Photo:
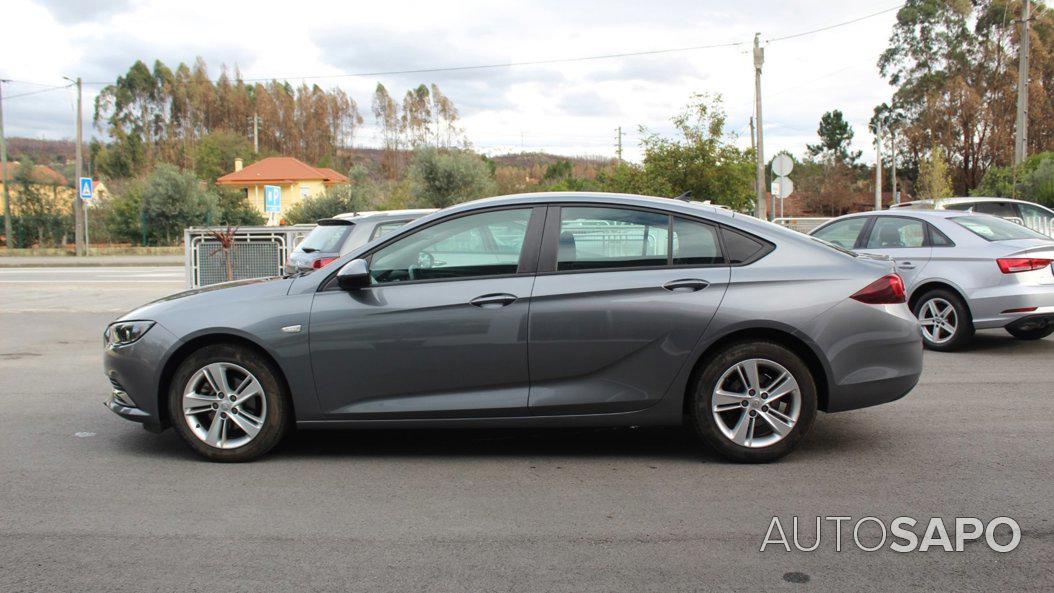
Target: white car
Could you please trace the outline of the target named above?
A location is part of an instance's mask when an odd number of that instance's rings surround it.
[[[409,210],[375,211],[340,214],[332,218],[322,219],[318,221],[316,226],[290,254],[286,263],[286,273],[308,273],[323,266],[356,248],[368,242],[392,233],[406,224],[432,212],[436,209],[415,209]]]
[[[906,209],[955,210],[987,214],[1014,221],[1049,236],[1054,237],[1054,210],[1032,202],[1008,198],[994,197],[952,197],[939,200],[935,203],[931,200],[917,200],[889,206],[891,210]]]

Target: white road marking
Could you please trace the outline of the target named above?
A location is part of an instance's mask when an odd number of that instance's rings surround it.
[[[96,432],[76,432],[73,436],[80,438],[85,438],[89,437],[96,436]]]

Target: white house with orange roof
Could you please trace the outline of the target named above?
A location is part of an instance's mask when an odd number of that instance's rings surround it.
[[[289,157],[268,157],[250,165],[243,167],[241,159],[235,159],[235,171],[217,179],[217,185],[232,187],[243,190],[251,205],[259,211],[266,214],[264,201],[265,185],[277,186],[281,188],[280,212],[274,217],[269,217],[269,224],[280,224],[286,212],[301,200],[324,192],[326,187],[349,182],[347,177],[329,168],[313,167],[295,158]]]

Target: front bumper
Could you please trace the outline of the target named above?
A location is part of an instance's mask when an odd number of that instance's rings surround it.
[[[113,412],[126,419],[142,423],[149,429],[159,429],[165,426],[166,421],[164,411],[160,409],[160,388],[163,364],[179,342],[173,334],[159,324],[155,324],[142,338],[129,345],[104,349],[103,362],[104,370],[114,390],[103,404]]]

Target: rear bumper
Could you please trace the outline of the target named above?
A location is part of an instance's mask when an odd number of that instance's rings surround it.
[[[868,305],[848,300],[821,316],[817,321],[817,343],[828,356],[829,366],[828,388],[826,401],[821,403],[821,409],[827,412],[846,411],[891,402],[901,398],[913,389],[918,382],[923,369],[923,346],[918,322],[905,305]]]
[[[1018,285],[1014,286],[1004,286],[979,291],[969,296],[969,305],[975,328],[980,329],[1001,328],[1029,317],[1054,315],[1054,284],[1033,286]],[[1016,313],[1007,313],[1007,311],[1033,309]]]

